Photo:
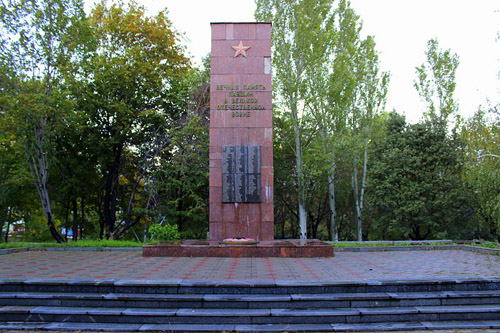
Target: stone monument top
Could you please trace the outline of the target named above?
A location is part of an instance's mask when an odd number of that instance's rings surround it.
[[[210,223],[209,228],[211,240],[220,240],[236,237],[246,237],[258,240],[274,240],[273,223],[273,163],[272,140],[272,98],[271,75],[271,23],[225,23],[212,23],[210,118]]]

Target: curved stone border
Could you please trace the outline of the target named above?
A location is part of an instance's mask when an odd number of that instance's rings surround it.
[[[489,254],[500,255],[500,249],[489,248],[467,245],[414,245],[412,246],[391,246],[369,247],[334,247],[334,252],[373,252],[396,251],[414,251],[437,250],[461,250],[468,251],[485,254]]]
[[[461,249],[473,252],[487,254],[491,254],[500,255],[500,249],[488,248],[475,246],[467,245],[456,245],[456,247]]]
[[[334,252],[373,252],[396,251],[411,251],[434,250],[460,250],[469,251],[477,253],[487,254],[500,255],[500,249],[489,248],[467,245],[414,245],[412,246],[391,246],[369,247],[334,247]],[[24,247],[20,248],[16,248],[0,249],[0,255],[29,251],[142,251],[142,247],[105,247],[101,248],[89,247]]]

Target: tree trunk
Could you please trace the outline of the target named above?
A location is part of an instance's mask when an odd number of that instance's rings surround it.
[[[140,221],[144,214],[140,214],[137,218],[133,218],[133,204],[138,189],[151,163],[155,161],[156,157],[159,156],[163,148],[171,142],[171,138],[164,135],[157,135],[151,146],[151,148],[147,150],[142,160],[139,164],[140,166],[137,171],[137,174],[135,178],[126,212],[125,225],[120,228],[116,233],[112,235],[112,239],[118,239],[130,228]],[[144,208],[149,209],[152,197],[150,196]],[[179,212],[183,210],[182,203],[180,199],[178,208]],[[183,222],[180,218],[179,226],[181,232],[183,229]],[[180,192],[178,192],[178,197],[180,196]]]
[[[285,220],[283,216],[286,214],[283,211],[282,215],[283,215],[281,219],[281,231],[282,233],[281,238],[284,239],[285,237]]]
[[[355,161],[353,168],[351,179],[353,194],[355,206],[355,215],[357,235],[357,239],[358,241],[362,241],[362,231],[361,214],[360,203],[358,195],[358,181],[357,177],[358,177],[357,163]]]
[[[106,183],[104,201],[104,213],[106,232],[106,239],[113,238],[114,229],[116,220],[116,203],[118,195],[118,190],[119,168],[123,146],[120,144],[114,146],[115,156],[114,160],[110,168],[109,166],[108,173],[106,179]]]
[[[69,221],[69,220],[70,202],[67,202],[65,206],[66,209],[65,212],[64,228],[65,230],[64,234],[60,234],[65,238],[66,242],[68,239]]]
[[[307,215],[305,205],[305,195],[304,180],[302,166],[303,161],[302,156],[301,136],[300,129],[298,118],[297,104],[296,102],[292,104],[291,112],[294,123],[295,154],[296,158],[297,181],[298,187],[298,201],[299,219],[300,235],[300,239],[307,239]]]
[[[333,163],[332,166],[329,177],[328,175],[329,191],[329,196],[328,194],[329,201],[330,215],[331,229],[331,233],[332,241],[337,242],[338,242],[338,227],[336,219],[337,212],[336,214],[335,191],[334,183],[335,179],[335,163]]]
[[[365,144],[364,152],[363,171],[362,177],[361,192],[359,202],[360,209],[359,212],[359,218],[360,232],[362,232],[362,222],[364,202],[364,195],[366,187],[367,167],[368,153],[367,155],[368,147],[368,139],[366,139]]]
[[[104,200],[104,218],[105,234],[106,240],[113,234],[116,217],[115,207],[116,204],[114,199],[116,190],[117,180],[118,176],[113,167],[109,172],[106,178],[106,186]]]
[[[29,166],[34,176],[35,188],[36,186],[41,202],[43,211],[46,218],[50,233],[59,244],[65,241],[58,232],[54,223],[49,194],[47,186],[48,182],[48,166],[46,154],[44,148],[46,119],[40,118],[35,134],[36,143],[31,142],[30,147],[26,147],[26,154]],[[34,153],[31,149],[28,148],[34,149]]]
[[[5,235],[5,242],[8,242],[9,232],[10,224],[10,220],[8,220],[7,223],[7,227]]]
[[[9,215],[8,211],[12,208],[10,207],[6,207],[5,211],[4,209],[1,210],[0,221],[0,238],[1,240],[3,229],[3,225],[4,227],[6,220],[7,222],[7,216]]]
[[[8,242],[9,230],[11,221],[12,213],[12,209],[13,208],[9,207],[9,210],[6,216],[7,226],[5,236],[5,242]],[[2,222],[2,226],[3,228],[3,224]]]
[[[99,223],[99,239],[102,240],[104,239],[105,226],[105,222],[102,205],[103,205],[102,201],[100,199],[98,205]]]
[[[361,186],[361,190],[359,193],[358,184],[358,176],[357,159],[355,159],[352,176],[352,183],[355,205],[356,221],[357,229],[358,241],[362,241],[362,216],[363,212],[364,196],[366,185],[367,164],[368,156],[367,152],[368,148],[368,139],[366,139],[364,148],[363,163],[362,177]]]
[[[84,239],[83,238],[83,228],[85,220],[85,203],[83,197],[81,200],[81,216],[80,229],[79,227],[80,233],[80,240]]]
[[[335,193],[335,175],[336,167],[335,156],[335,152],[332,147],[332,156],[331,167],[329,171],[328,178],[328,198],[330,213],[330,228],[329,232],[332,241],[338,242],[338,227],[336,219],[337,214],[336,210]],[[323,152],[325,156],[327,155],[328,145],[328,134],[324,128],[321,133],[323,144]]]
[[[74,199],[72,201],[73,218],[72,233],[72,239],[73,241],[77,241],[78,239],[78,208],[77,201],[78,200]]]
[[[44,213],[46,217],[48,227],[51,234],[56,241],[57,243],[61,243],[65,242],[65,241],[56,229],[53,217],[49,195],[47,188],[45,184],[43,184],[41,190],[40,188],[42,206]]]
[[[42,180],[42,185],[39,192],[43,210],[46,217],[48,227],[51,234],[57,243],[61,243],[65,242],[65,241],[56,229],[53,217],[49,195],[48,190],[46,186],[46,181]],[[43,174],[45,170],[39,170],[42,174],[42,179],[46,178]]]
[[[143,214],[139,214],[136,218],[132,219],[130,219],[112,235],[115,240],[120,238],[126,231],[132,227],[138,222],[140,221],[140,219],[145,215]]]

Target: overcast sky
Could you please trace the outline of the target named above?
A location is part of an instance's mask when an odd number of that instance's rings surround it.
[[[428,40],[437,37],[441,48],[450,49],[460,57],[460,63],[457,73],[457,85],[456,96],[463,116],[471,116],[480,104],[486,104],[487,99],[495,103],[500,103],[500,41],[497,41],[497,35],[500,31],[500,0],[494,0],[421,0],[417,1],[399,0],[351,0],[352,6],[363,21],[363,34],[374,36],[380,56],[382,70],[391,72],[391,78],[387,106],[388,111],[394,109],[407,115],[408,120],[414,122],[418,121],[424,107],[413,85],[415,78],[415,67],[420,66],[425,60],[425,52]],[[185,41],[188,50],[196,63],[210,52],[210,22],[249,22],[254,21],[253,15],[255,8],[254,0],[136,0],[153,14],[159,10],[167,7],[174,26],[178,31],[185,33]]]

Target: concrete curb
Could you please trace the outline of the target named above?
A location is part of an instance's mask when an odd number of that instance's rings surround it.
[[[500,255],[500,249],[487,248],[468,245],[415,245],[413,246],[391,246],[369,247],[334,247],[334,252],[377,252],[400,251],[421,251],[444,250],[458,250],[469,251],[477,253],[486,254]]]
[[[0,278],[0,287],[7,285],[48,285],[73,286],[78,285],[85,286],[92,286],[135,287],[194,287],[201,288],[208,287],[231,288],[285,288],[306,287],[310,288],[319,287],[346,287],[353,286],[358,287],[377,286],[408,286],[431,285],[439,286],[446,285],[487,284],[487,283],[500,284],[500,276],[486,277],[459,277],[400,279],[375,279],[353,280],[323,280],[317,281],[301,280],[200,280],[170,279],[172,280],[151,280],[103,279],[77,279],[61,278],[57,279],[37,278]]]
[[[334,252],[379,252],[402,251],[423,251],[446,250],[461,250],[484,254],[500,255],[500,249],[489,248],[467,245],[414,245],[412,246],[391,246],[369,247],[334,247]],[[122,251],[142,251],[142,247],[105,247],[101,248],[87,247],[24,247],[22,248],[18,248],[0,249],[0,255],[15,253],[19,252],[34,251],[90,251],[97,252],[101,251],[105,252]]]

